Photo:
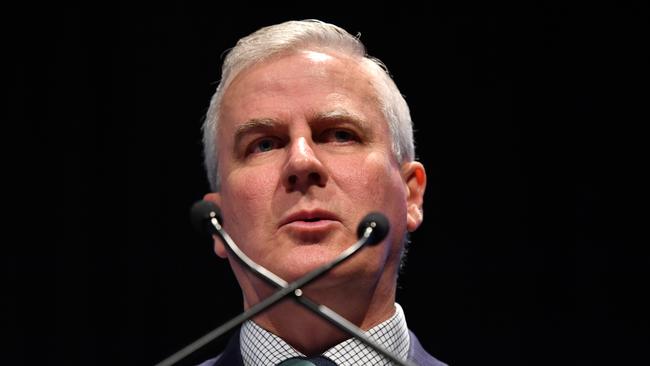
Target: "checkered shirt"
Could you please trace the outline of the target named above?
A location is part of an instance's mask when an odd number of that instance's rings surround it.
[[[279,337],[267,331],[252,321],[248,321],[243,324],[240,334],[241,351],[243,360],[245,366],[274,366],[288,358],[305,355],[296,350]],[[407,359],[409,347],[409,334],[403,311],[399,304],[395,303],[396,313],[389,319],[368,330],[364,333],[388,351],[403,359]],[[339,366],[370,365],[391,365],[391,363],[375,350],[353,337],[323,352],[323,355],[331,359]]]

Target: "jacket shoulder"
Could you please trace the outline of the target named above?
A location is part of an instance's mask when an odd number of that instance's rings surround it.
[[[238,329],[231,337],[226,347],[223,352],[216,357],[205,361],[197,366],[243,366],[243,362],[240,349],[240,333]]]
[[[438,360],[428,353],[422,346],[415,334],[409,330],[410,340],[410,346],[409,351],[408,360],[414,363],[419,366],[446,366],[448,365]]]

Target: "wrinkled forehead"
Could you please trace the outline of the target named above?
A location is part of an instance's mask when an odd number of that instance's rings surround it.
[[[383,119],[375,77],[361,57],[354,57],[327,50],[309,49],[282,53],[254,64],[240,71],[226,87],[221,103],[219,131],[226,121],[238,120],[249,111],[272,110],[280,110],[285,107],[281,104],[268,105],[269,96],[286,96],[285,102],[298,101],[308,94],[315,97],[308,102],[318,105],[317,99],[328,109],[345,109],[346,103],[372,116],[372,120]],[[311,111],[317,114],[324,111]],[[356,113],[352,109],[349,113]]]
[[[348,74],[355,77],[366,78],[369,82],[376,76],[368,68],[367,59],[359,56],[349,55],[335,50],[323,48],[314,47],[312,48],[285,50],[266,57],[255,62],[243,64],[240,68],[234,70],[227,81],[226,88],[229,89],[231,85],[238,80],[254,71],[268,65],[281,63],[283,61],[292,63],[295,70],[309,66],[319,66],[311,69],[314,70],[328,71],[334,73]]]

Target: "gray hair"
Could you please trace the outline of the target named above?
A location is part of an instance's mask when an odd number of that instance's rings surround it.
[[[229,84],[243,70],[278,54],[303,50],[324,49],[339,52],[358,60],[367,71],[377,92],[380,106],[388,124],[391,135],[392,152],[399,163],[415,160],[415,156],[412,123],[408,106],[385,66],[381,61],[368,55],[362,42],[340,27],[314,19],[298,21],[290,21],[262,28],[238,41],[236,45],[227,55],[223,63],[221,80],[211,100],[203,126],[204,162],[212,191],[219,191],[217,144],[217,133],[222,99]]]

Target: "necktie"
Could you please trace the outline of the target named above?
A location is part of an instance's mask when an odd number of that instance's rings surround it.
[[[328,358],[323,356],[316,356],[311,358],[301,357],[294,357],[283,361],[277,366],[337,366],[334,362]]]

